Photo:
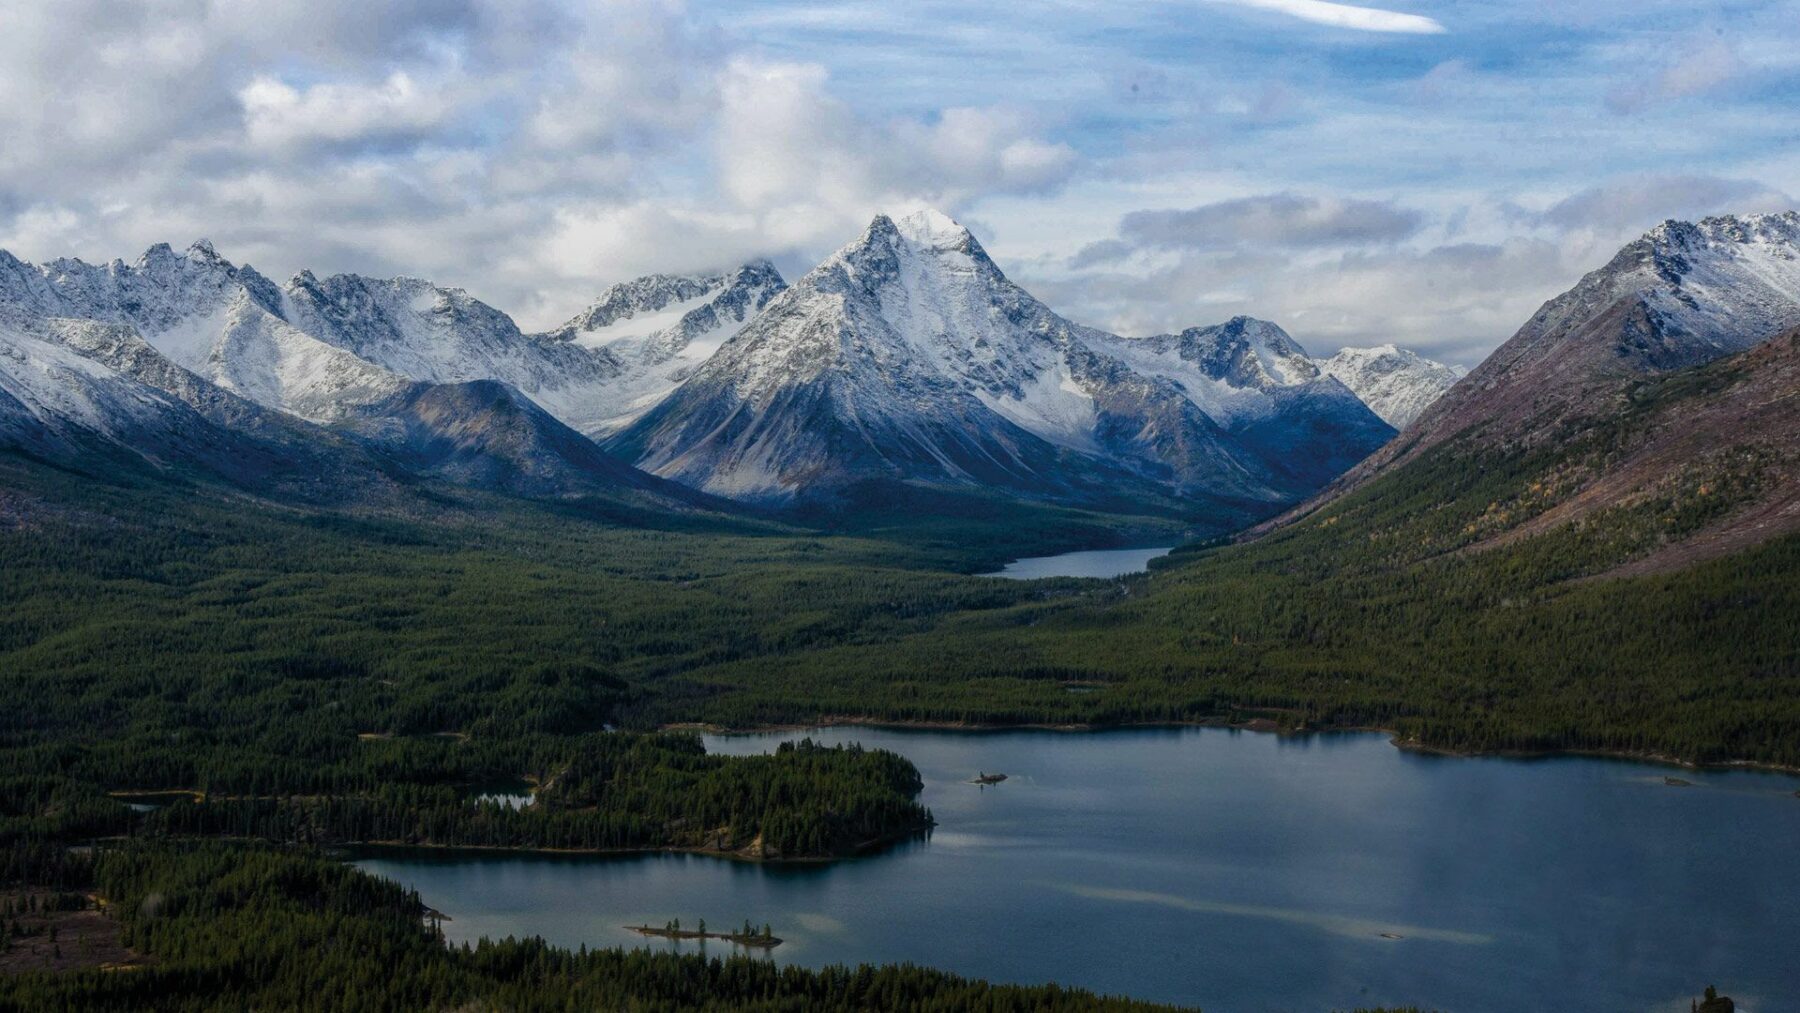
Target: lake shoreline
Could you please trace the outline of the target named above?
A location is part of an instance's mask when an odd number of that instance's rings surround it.
[[[1146,575],[1152,570],[1153,563],[1170,555],[1182,543],[1168,544],[1084,548],[1049,555],[1017,557],[1003,561],[998,568],[968,574],[975,577],[1015,580],[1081,579],[1088,580],[1115,580]],[[1098,557],[1108,557],[1109,561],[1102,564],[1110,572],[1068,572],[1063,566],[1077,562],[1098,561]],[[1116,557],[1135,557],[1142,554],[1143,558],[1126,563]],[[1123,570],[1113,570],[1117,566],[1125,566]]]
[[[363,841],[331,845],[346,852],[386,853],[412,851],[448,853],[464,852],[484,854],[592,857],[623,857],[658,854],[688,854],[719,858],[755,865],[806,865],[827,864],[865,857],[926,834],[937,824],[933,821],[885,836],[857,843],[845,852],[826,855],[773,856],[755,854],[748,848],[732,850],[701,846],[673,846],[606,848],[566,848],[530,846],[420,843],[397,841]]]
[[[1656,752],[1575,748],[1527,750],[1518,749],[1460,750],[1401,737],[1395,729],[1377,726],[1348,726],[1325,729],[1285,729],[1274,719],[1261,717],[1235,722],[1223,717],[1168,721],[1041,723],[1006,723],[885,719],[832,714],[810,723],[777,723],[739,727],[693,722],[664,724],[664,730],[723,735],[769,734],[841,727],[981,733],[1020,730],[1083,733],[1145,728],[1221,728],[1297,738],[1338,733],[1377,733],[1389,736],[1390,745],[1403,751],[1452,758],[1498,758],[1528,760],[1580,757],[1619,760],[1698,771],[1746,770],[1800,776],[1800,767],[1749,760],[1730,760],[1700,763]]]

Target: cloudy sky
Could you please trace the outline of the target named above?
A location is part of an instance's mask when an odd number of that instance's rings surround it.
[[[287,0],[0,0],[0,245],[25,258],[131,259],[151,242],[211,238],[223,254],[280,279],[298,269],[416,275],[463,287],[534,326],[569,317],[609,282],[647,272],[700,270],[768,255],[791,277],[856,234],[874,212],[937,205],[970,225],[1009,274],[1074,320],[1144,334],[1248,313],[1278,320],[1314,352],[1392,340],[1454,363],[1472,364],[1550,296],[1661,218],[1792,207],[1800,190],[1800,0],[1396,0],[1379,8],[1310,0],[1019,0],[1015,2],[610,2]]]

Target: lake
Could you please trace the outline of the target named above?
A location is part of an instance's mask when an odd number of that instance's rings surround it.
[[[537,934],[564,946],[677,946],[622,931],[623,924],[706,918],[711,928],[768,922],[786,940],[773,959],[806,964],[909,961],[1001,981],[1062,983],[1225,1011],[1345,1009],[1385,1001],[1460,1012],[1553,1008],[1686,1011],[1688,999],[1713,982],[1754,1013],[1800,1008],[1800,857],[1800,779],[1757,771],[1689,771],[1593,758],[1459,759],[1402,752],[1368,732],[1294,738],[1213,728],[972,732],[831,728],[814,737],[896,750],[919,766],[939,826],[927,838],[872,857],[828,865],[766,866],[702,856],[561,857],[388,855],[356,864],[419,889],[426,903],[454,917],[444,927],[452,940]],[[759,753],[796,734],[708,737],[711,750]],[[1009,775],[991,788],[964,783],[981,770]]]
[[[1106,579],[1146,571],[1150,560],[1167,555],[1173,546],[1150,548],[1078,551],[1049,556],[1021,558],[1008,563],[1000,570],[980,575],[1022,580],[1052,577],[1081,577]]]

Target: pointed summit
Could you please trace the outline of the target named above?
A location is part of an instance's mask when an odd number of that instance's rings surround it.
[[[944,213],[930,208],[913,212],[893,221],[896,231],[909,242],[931,249],[943,251],[950,250],[969,252],[969,247],[974,242],[972,234],[966,228]]]
[[[175,255],[171,245],[166,242],[159,242],[150,246],[140,256],[133,266],[140,271],[158,265],[172,263],[175,259]],[[81,263],[78,259],[75,263]]]
[[[186,253],[187,258],[192,261],[209,264],[220,264],[225,262],[216,251],[211,241],[205,238],[200,238],[190,245]]]
[[[880,264],[892,259],[902,247],[926,254],[964,254],[991,267],[992,262],[969,230],[942,212],[932,209],[923,209],[897,217],[884,213],[876,214],[858,239],[840,249],[820,267],[851,262]]]

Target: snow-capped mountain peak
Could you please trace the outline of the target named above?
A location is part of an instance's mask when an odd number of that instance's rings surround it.
[[[971,245],[976,245],[972,234],[948,215],[934,209],[922,209],[889,221],[899,235],[908,241],[921,247],[934,250],[968,252]]]
[[[1190,328],[1179,335],[1184,357],[1194,360],[1210,375],[1239,387],[1270,388],[1303,384],[1317,379],[1320,373],[1303,348],[1280,327],[1271,322],[1240,315],[1214,327]]]
[[[872,480],[994,484],[1056,497],[1083,483],[1145,484],[1249,502],[1281,500],[1296,485],[1310,489],[1316,467],[1271,466],[1260,455],[1304,457],[1327,425],[1302,434],[1292,419],[1333,417],[1337,447],[1317,457],[1338,468],[1384,440],[1392,432],[1335,381],[1318,382],[1317,368],[1280,328],[1247,318],[1187,335],[1187,357],[1223,363],[1184,361],[1182,338],[1125,339],[1068,322],[1006,277],[966,228],[941,213],[924,211],[898,218],[877,214],[860,236],[809,271],[667,399],[608,444],[651,471],[730,496],[780,500]],[[1223,427],[1261,426],[1237,443]],[[1166,371],[1151,361],[1166,353]]]
[[[1702,364],[1753,348],[1800,324],[1800,212],[1713,217],[1696,222],[1665,221],[1622,248],[1606,264],[1582,277],[1574,287],[1546,302],[1521,328],[1410,425],[1412,439],[1397,442],[1359,465],[1343,485],[1349,489],[1384,469],[1463,436],[1489,444],[1542,439],[1570,421],[1614,410],[1621,381]]]
[[[1218,325],[1188,328],[1178,333],[1136,338],[1104,336],[1098,342],[1141,374],[1166,379],[1217,422],[1230,428],[1281,411],[1283,391],[1301,389],[1320,380],[1319,371],[1298,343],[1274,323],[1240,315]]]
[[[1619,348],[1613,358],[1640,368],[1661,369],[1692,365],[1753,346],[1774,333],[1800,323],[1800,213],[1791,212],[1706,218],[1699,222],[1665,221],[1621,249],[1607,265],[1586,275],[1573,289],[1545,304],[1498,357],[1476,372],[1486,374],[1516,361],[1518,355],[1629,298],[1643,310],[1645,331]]]
[[[210,240],[202,238],[192,243],[184,255],[189,259],[196,262],[210,264],[225,264],[224,258],[219,255]]]
[[[1466,373],[1465,369],[1436,362],[1389,343],[1365,348],[1344,348],[1330,358],[1317,360],[1317,366],[1326,375],[1336,378],[1366,403],[1378,416],[1397,429],[1403,429]]]
[[[316,420],[337,417],[355,399],[384,396],[397,388],[400,379],[292,327],[281,315],[281,291],[251,267],[235,267],[202,239],[179,255],[167,244],[152,245],[130,266],[116,259],[102,268],[67,258],[34,267],[9,257],[0,270],[0,316],[32,332],[44,332],[50,319],[67,318],[129,326],[174,363],[253,401]]]
[[[802,280],[805,284],[832,289],[832,275],[841,275],[836,285],[848,284],[871,293],[897,279],[903,262],[934,265],[927,270],[937,272],[946,269],[957,275],[981,274],[991,282],[1011,285],[968,230],[941,212],[923,209],[896,219],[884,213],[875,215],[860,237],[832,254]]]

